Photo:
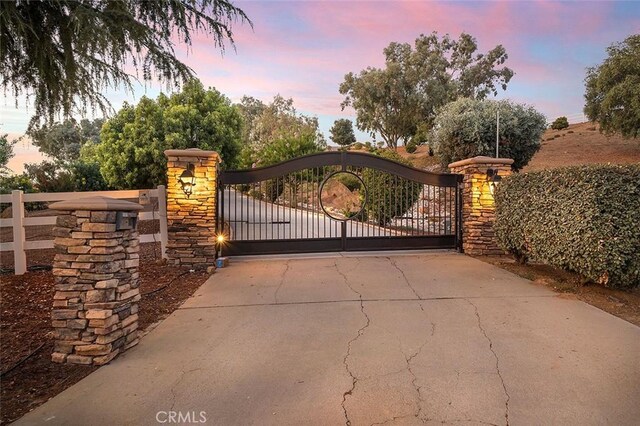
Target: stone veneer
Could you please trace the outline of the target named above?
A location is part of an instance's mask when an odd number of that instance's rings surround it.
[[[184,150],[168,150],[164,152],[168,159],[167,170],[167,224],[168,230],[167,257],[170,263],[191,268],[204,268],[214,265],[216,254],[216,184],[219,155],[213,151],[205,151],[198,149],[188,149]],[[193,164],[195,171],[195,186],[190,196],[185,195],[180,184],[179,178],[189,164]]]
[[[514,160],[505,158],[475,157],[448,164],[452,173],[460,174],[464,176],[462,191],[462,231],[462,245],[464,253],[472,255],[500,255],[505,253],[498,245],[494,235],[493,224],[495,220],[495,205],[493,196],[490,189],[490,183],[487,179],[487,170],[492,169],[497,172],[499,176],[504,177],[511,174],[511,165]]]
[[[116,216],[118,211],[137,212],[143,208],[138,204],[104,197],[93,197],[55,203],[49,207],[60,211],[54,230],[56,252],[53,268],[55,279],[55,291],[52,314],[55,340],[52,362],[92,365],[106,364],[122,352],[138,343],[139,265],[139,237],[136,228],[116,230]]]

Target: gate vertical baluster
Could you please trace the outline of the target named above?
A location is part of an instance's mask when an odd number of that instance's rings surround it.
[[[442,236],[442,187],[438,185],[438,213],[439,217],[438,224],[438,234]]]
[[[252,209],[252,213],[253,233],[253,240],[256,240],[257,238],[255,225],[256,223],[256,199],[251,196]],[[251,186],[251,190],[250,190],[252,194],[255,194],[254,187],[255,186],[252,182]],[[250,197],[248,195],[248,201]]]

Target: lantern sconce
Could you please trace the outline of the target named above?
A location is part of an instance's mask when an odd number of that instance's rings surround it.
[[[193,192],[193,188],[195,185],[195,172],[194,174],[195,167],[193,163],[188,163],[186,169],[183,171],[178,180],[179,180],[182,190],[188,199]]]
[[[492,195],[493,196],[496,188],[502,179],[502,177],[498,174],[498,170],[496,169],[491,169],[491,168],[487,170],[486,174],[487,178],[487,182],[489,183],[489,188]]]

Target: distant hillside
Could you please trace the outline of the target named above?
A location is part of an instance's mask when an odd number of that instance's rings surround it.
[[[607,137],[599,132],[598,124],[590,123],[571,124],[567,129],[559,130],[547,130],[543,137],[541,149],[536,154],[524,171],[528,171],[552,168],[571,165],[577,165],[599,163],[628,164],[633,163],[640,163],[640,139],[624,139],[619,136]]]
[[[568,128],[559,131],[548,129],[543,135],[541,148],[523,171],[528,171],[560,167],[564,166],[600,163],[627,164],[634,163],[640,163],[640,139],[624,139],[619,136],[607,137],[599,132],[598,124],[590,123],[571,124]],[[412,162],[415,167],[437,171],[438,157],[428,157],[428,146],[420,146],[414,154],[407,154],[403,146],[398,148],[398,153]]]

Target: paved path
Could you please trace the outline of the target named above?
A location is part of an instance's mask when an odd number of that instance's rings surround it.
[[[174,314],[143,339],[140,345],[24,417],[18,424],[33,424],[150,425],[167,420],[169,410],[192,416],[203,411],[208,424],[225,425],[415,425],[419,424],[572,425],[637,425],[640,418],[640,328],[583,303],[556,294],[502,270],[466,256],[449,253],[434,253],[408,256],[366,256],[237,262],[219,271]]]
[[[253,198],[238,191],[232,191],[224,190],[224,204],[222,208],[222,214],[225,221],[229,222],[232,229],[232,240],[239,240],[306,239],[311,238],[341,238],[341,221],[331,218],[324,213],[310,211],[283,206]],[[346,237],[379,237],[403,235],[401,232],[357,221],[351,220],[347,222]],[[400,222],[406,226],[408,223]]]

